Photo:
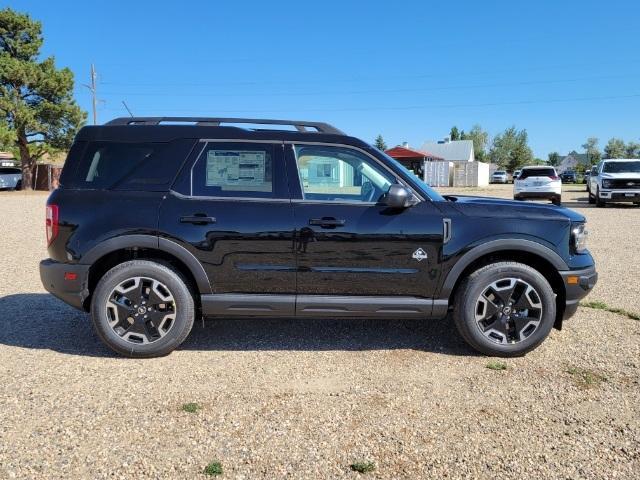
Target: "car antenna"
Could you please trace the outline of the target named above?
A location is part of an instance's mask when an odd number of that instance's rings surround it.
[[[133,113],[131,111],[124,100],[122,100],[122,103],[127,111],[129,113],[130,117],[134,117]]]

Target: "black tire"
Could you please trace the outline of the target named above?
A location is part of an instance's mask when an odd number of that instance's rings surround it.
[[[489,356],[506,357],[515,357],[524,355],[537,347],[547,337],[555,322],[556,310],[555,295],[549,283],[542,274],[530,266],[515,262],[497,262],[483,267],[469,275],[458,288],[455,299],[453,317],[458,332],[469,345],[478,351]],[[505,340],[502,344],[493,340],[483,333],[476,319],[477,306],[481,295],[492,284],[508,279],[516,279],[527,283],[534,289],[540,305],[540,318],[536,328],[523,339],[510,343]]]
[[[594,196],[590,193],[588,195],[588,203],[591,204],[595,204],[595,200]]]
[[[595,198],[595,203],[597,208],[607,207],[606,206],[606,202],[600,199],[599,191],[599,187],[596,191]]]
[[[91,314],[94,326],[98,335],[106,345],[116,352],[124,356],[135,358],[149,358],[167,355],[181,344],[191,331],[195,317],[195,310],[193,294],[186,281],[181,274],[168,265],[146,260],[131,260],[118,265],[109,270],[100,280],[93,294],[91,305]],[[156,282],[167,290],[172,299],[168,303],[175,314],[166,332],[149,343],[136,343],[122,337],[110,324],[108,306],[114,305],[108,301],[114,293],[115,288],[133,278],[143,278],[138,281],[143,289],[142,282]],[[129,308],[132,316],[139,311],[129,305],[122,308]],[[159,312],[157,308],[154,313],[146,312],[152,315],[161,315],[168,312]],[[139,338],[145,337],[148,341],[148,336],[140,334]],[[145,322],[141,317],[139,322]],[[121,331],[127,331],[119,327]],[[135,293],[130,294],[134,297]]]
[[[19,180],[16,185],[15,188],[16,191],[18,191],[22,189],[22,182],[23,181]]]
[[[554,205],[561,206],[561,196],[559,196],[552,199],[552,202]]]

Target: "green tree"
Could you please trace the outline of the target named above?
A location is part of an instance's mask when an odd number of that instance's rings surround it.
[[[627,144],[626,144],[625,148],[626,158],[640,158],[640,144],[636,142],[632,141]]]
[[[533,162],[533,153],[531,149],[528,145],[528,135],[525,129],[521,130],[517,130],[515,125],[506,129],[503,133],[496,135],[493,140],[489,155],[491,162],[498,164],[499,167],[509,171],[513,171]]]
[[[455,126],[453,126],[450,131],[450,140],[453,141],[460,140],[460,134],[458,128]]]
[[[605,154],[605,158],[611,159],[614,158],[624,158],[626,155],[626,146],[623,140],[618,138],[611,138],[608,142],[604,149]]]
[[[548,154],[548,162],[547,160],[548,165],[553,166],[558,166],[560,163],[562,158],[558,152],[552,152]]]
[[[480,127],[482,126],[475,124],[468,133],[461,134],[461,140],[472,140],[474,149],[475,159],[478,161],[486,161],[487,157],[486,149],[489,142],[489,134]]]
[[[56,69],[54,58],[50,56],[39,62],[40,49],[43,43],[41,23],[32,19],[29,15],[17,12],[9,8],[0,10],[0,146],[12,150],[20,159],[22,164],[23,188],[30,189],[32,172],[37,160],[47,153],[51,153],[69,148],[78,129],[86,118],[86,113],[79,108],[72,96],[74,82],[72,73],[68,68]]]
[[[593,165],[599,162],[602,156],[602,154],[598,147],[599,140],[595,137],[589,137],[586,142],[581,146],[585,151],[587,155],[587,158],[590,164]]]
[[[387,150],[387,146],[381,134],[379,134],[376,138],[374,142],[374,146],[381,151],[383,151]]]

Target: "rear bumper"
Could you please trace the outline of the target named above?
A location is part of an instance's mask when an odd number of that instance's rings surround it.
[[[42,283],[45,289],[53,295],[68,304],[76,308],[83,310],[83,304],[85,299],[89,296],[88,283],[88,276],[90,265],[85,265],[61,263],[50,259],[47,259],[40,262],[40,275]]]
[[[552,191],[523,191],[514,193],[514,198],[519,199],[533,198],[536,199],[551,199],[560,198],[562,194]]]
[[[585,269],[569,271],[560,271],[565,286],[566,296],[566,305],[563,318],[567,319],[574,315],[579,305],[580,300],[587,296],[597,282],[598,276],[594,266]]]

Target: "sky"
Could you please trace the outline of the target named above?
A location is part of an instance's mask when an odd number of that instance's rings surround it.
[[[640,13],[639,1],[448,1],[211,1],[130,1],[0,0],[0,6],[25,12],[43,23],[44,39],[43,56],[55,56],[57,66],[71,68],[76,78],[75,97],[91,118],[91,94],[83,84],[89,83],[92,62],[97,70],[98,124],[127,114],[123,100],[137,116],[231,116],[325,121],[370,143],[380,133],[390,147],[406,141],[413,147],[447,136],[452,125],[465,130],[478,123],[493,136],[511,125],[526,129],[535,155],[544,159],[551,150],[564,154],[580,147],[588,136],[599,137],[601,149],[611,136],[640,141],[640,41],[637,24]]]

